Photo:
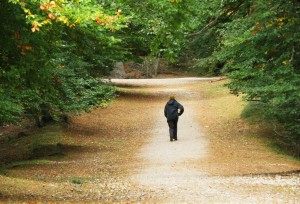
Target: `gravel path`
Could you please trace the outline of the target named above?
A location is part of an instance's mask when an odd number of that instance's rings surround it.
[[[238,98],[228,94],[221,86],[224,81],[209,83],[220,78],[175,78],[171,79],[114,79],[110,81],[120,87],[119,92],[120,97],[104,109],[96,109],[89,113],[71,117],[71,123],[63,129],[54,124],[47,127],[37,134],[31,134],[18,139],[13,143],[3,143],[0,149],[8,155],[29,154],[20,148],[24,146],[30,148],[39,140],[43,151],[35,154],[37,160],[29,160],[10,168],[0,168],[0,203],[181,203],[300,203],[300,162],[274,152],[267,147],[267,143],[254,136],[257,131],[239,117],[242,105]],[[185,108],[184,114],[180,117],[178,125],[178,141],[169,142],[168,126],[163,114],[163,109],[170,95],[174,95]],[[50,155],[51,148],[56,147],[58,142],[63,144],[63,156],[55,157]]]
[[[131,79],[129,80],[117,79],[111,81],[120,86],[156,87],[154,90],[147,90],[152,93],[162,94],[166,97],[170,94],[176,94],[178,101],[184,105],[185,109],[184,114],[180,117],[178,127],[178,141],[174,142],[169,141],[167,124],[162,112],[157,116],[152,133],[153,136],[149,139],[148,143],[141,149],[138,156],[141,160],[141,167],[132,178],[141,188],[147,189],[152,193],[151,197],[155,196],[159,198],[159,202],[166,203],[300,203],[300,181],[299,174],[273,175],[223,176],[210,176],[208,172],[200,171],[195,164],[200,160],[208,156],[209,138],[203,132],[196,119],[197,107],[193,92],[184,86],[186,85],[201,81],[211,81],[219,78],[178,78],[174,79],[147,79],[139,80]]]
[[[152,134],[154,135],[146,146],[141,151],[141,156],[145,162],[146,168],[142,170],[140,174],[137,175],[137,179],[143,184],[148,185],[161,185],[170,186],[170,187],[179,183],[189,183],[194,176],[199,174],[190,163],[193,161],[206,156],[207,152],[207,143],[206,139],[195,121],[190,116],[192,115],[191,106],[185,105],[185,113],[180,117],[178,131],[178,141],[170,142],[168,135],[168,127],[165,119],[162,114],[160,114]],[[186,104],[184,100],[182,104]]]

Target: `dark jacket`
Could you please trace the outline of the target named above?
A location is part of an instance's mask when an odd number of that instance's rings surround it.
[[[184,111],[184,107],[174,99],[170,99],[172,100],[169,100],[165,106],[164,113],[164,114],[168,121],[173,120],[178,120],[178,116],[182,115],[182,114]],[[178,110],[180,110],[179,112],[178,114]]]

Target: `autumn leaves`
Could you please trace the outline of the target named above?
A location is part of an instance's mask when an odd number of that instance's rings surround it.
[[[23,10],[25,11],[27,20],[30,20],[32,32],[40,31],[41,27],[48,24],[52,24],[54,22],[58,22],[62,23],[71,28],[79,24],[88,25],[92,25],[92,22],[104,27],[114,31],[116,28],[117,21],[121,16],[122,9],[117,10],[114,15],[109,15],[104,13],[103,8],[99,5],[97,6],[93,5],[83,4],[77,5],[65,2],[64,0],[56,1],[52,1],[48,0],[40,5],[38,10],[35,11],[36,14],[32,14],[35,12],[31,9],[27,8],[27,6],[23,1],[22,4]]]

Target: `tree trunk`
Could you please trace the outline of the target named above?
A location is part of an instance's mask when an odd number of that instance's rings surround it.
[[[158,72],[159,65],[160,59],[160,53],[159,53],[156,59],[156,63],[154,68],[154,72],[155,78],[157,76]]]

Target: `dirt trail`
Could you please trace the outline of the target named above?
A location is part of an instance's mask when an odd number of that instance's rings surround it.
[[[145,147],[144,146],[141,152],[141,156],[144,160],[147,167],[136,177],[142,184],[151,185],[159,185],[172,186],[178,183],[189,183],[193,176],[199,174],[190,163],[194,160],[196,160],[207,155],[207,141],[197,124],[193,119],[193,114],[192,110],[194,109],[188,102],[183,100],[184,101],[180,101],[185,107],[185,113],[180,117],[178,131],[178,141],[170,142],[168,135],[168,127],[163,114],[159,114],[155,125],[155,128],[152,133],[153,136]]]
[[[180,100],[180,103],[184,104],[185,110],[184,114],[179,118],[178,137],[178,141],[170,142],[168,135],[168,128],[165,117],[161,114],[159,114],[152,134],[153,135],[148,144],[143,147],[140,153],[140,156],[143,160],[141,171],[136,175],[132,176],[145,188],[149,187],[161,190],[157,194],[170,194],[165,196],[173,198],[169,202],[180,202],[185,201],[194,202],[198,202],[198,196],[195,197],[195,193],[199,189],[193,189],[192,187],[198,179],[205,175],[205,172],[201,172],[197,170],[193,163],[199,159],[206,157],[208,153],[207,145],[208,141],[201,129],[195,121],[193,115],[194,115],[193,111],[197,108],[186,100]]]
[[[275,203],[296,203],[300,202],[300,179],[298,175],[259,175],[255,176],[251,175],[245,176],[213,176],[208,172],[201,170],[201,162],[208,158],[209,153],[210,140],[203,130],[197,118],[199,111],[199,93],[188,86],[198,81],[213,80],[209,79],[184,78],[184,79],[142,80],[116,80],[115,83],[120,85],[141,86],[139,87],[155,86],[147,90],[149,94],[157,93],[162,95],[166,100],[169,94],[175,94],[179,102],[183,104],[185,108],[185,113],[179,118],[179,124],[178,141],[174,142],[169,141],[167,124],[162,112],[156,115],[155,122],[151,137],[148,142],[141,150],[138,156],[141,161],[141,165],[136,174],[132,176],[133,180],[137,182],[142,188],[149,189],[156,197],[160,198],[159,202],[168,203]],[[160,108],[163,109],[164,102],[162,102]]]
[[[265,141],[256,137],[255,127],[250,126],[240,119],[242,104],[236,97],[230,95],[221,87],[223,82],[209,83],[214,78],[175,78],[171,79],[153,79],[129,80],[115,79],[111,81],[119,87],[119,98],[104,109],[97,109],[79,116],[72,116],[69,126],[62,128],[57,125],[46,127],[38,132],[0,144],[1,157],[29,154],[33,159],[11,165],[0,167],[0,203],[83,203],[300,203],[300,178],[299,174],[300,162],[276,153],[268,147]],[[184,114],[180,117],[178,125],[178,142],[169,142],[168,126],[163,114],[163,109],[170,95],[174,95],[185,108]],[[56,147],[59,142],[62,146],[63,156],[51,156],[51,150]]]

